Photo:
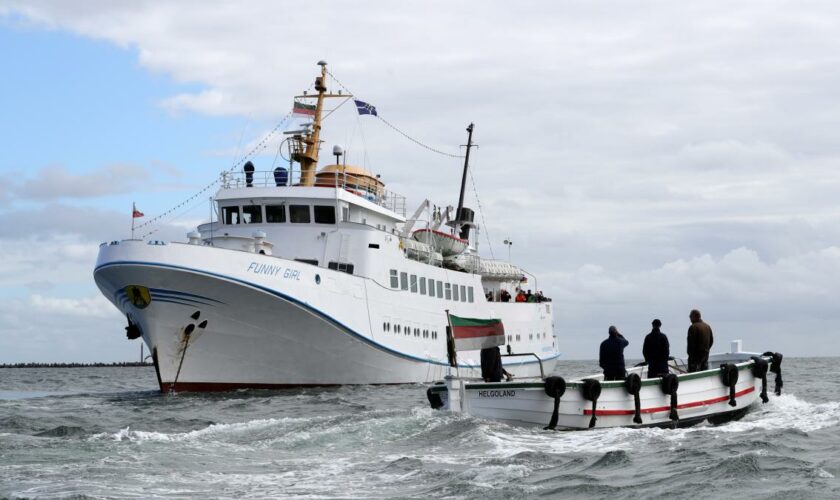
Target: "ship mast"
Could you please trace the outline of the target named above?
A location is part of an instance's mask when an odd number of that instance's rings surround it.
[[[292,160],[300,163],[301,173],[300,186],[314,186],[315,174],[319,157],[321,125],[324,99],[333,97],[352,98],[352,94],[342,94],[339,90],[338,94],[329,94],[326,87],[327,63],[322,60],[317,63],[321,68],[321,74],[315,80],[315,90],[319,93],[315,96],[305,94],[294,97],[298,99],[309,99],[317,97],[311,132],[293,137],[293,147]]]
[[[471,209],[465,209],[463,205],[464,199],[465,189],[469,165],[470,152],[472,147],[478,147],[472,143],[472,135],[474,128],[474,124],[470,123],[466,130],[468,133],[468,140],[466,146],[466,152],[458,205],[452,226],[462,239],[468,239],[470,226],[473,226],[473,218]]]

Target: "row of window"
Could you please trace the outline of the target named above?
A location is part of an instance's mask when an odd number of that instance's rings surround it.
[[[390,285],[392,289],[399,289],[432,297],[445,298],[445,300],[449,300],[474,303],[474,289],[472,286],[460,285],[441,281],[409,274],[405,272],[399,272],[394,269],[390,269]]]
[[[304,205],[292,204],[288,205],[284,203],[276,205],[259,205],[229,206],[222,207],[222,219],[224,224],[228,225],[261,223],[264,221],[268,223],[285,223],[287,220],[292,223],[309,223],[314,222],[320,224],[336,224],[336,218],[335,207],[331,205]]]
[[[547,332],[538,333],[534,334],[534,333],[529,334],[529,340],[534,340],[535,336],[538,339],[543,338],[543,339],[547,338]],[[520,341],[522,336],[519,334],[514,335],[507,335],[507,340],[510,344],[513,340]]]
[[[404,335],[409,336],[413,334],[416,337],[420,337],[430,339],[438,339],[438,332],[426,329],[414,328],[412,329],[409,325],[404,326],[397,324],[392,325],[390,322],[383,322],[383,332],[390,332],[392,331],[396,334],[404,333]]]

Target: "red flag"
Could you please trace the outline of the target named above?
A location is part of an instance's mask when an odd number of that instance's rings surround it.
[[[132,217],[135,218],[139,218],[144,216],[144,214],[138,210],[136,208],[133,208],[133,212]]]

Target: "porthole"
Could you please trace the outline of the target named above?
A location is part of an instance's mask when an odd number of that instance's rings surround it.
[[[315,280],[316,284],[320,284],[321,280],[320,275],[318,274],[315,275]]]

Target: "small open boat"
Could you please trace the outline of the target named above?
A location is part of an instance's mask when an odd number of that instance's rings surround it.
[[[458,237],[444,232],[431,229],[416,229],[412,234],[413,238],[419,241],[429,244],[437,251],[441,253],[444,257],[456,255],[463,253],[466,249],[468,244],[467,240]]]
[[[731,352],[711,355],[709,361],[710,370],[687,373],[683,361],[674,359],[669,363],[670,373],[664,377],[646,379],[647,366],[637,366],[629,370],[625,380],[605,382],[600,374],[568,381],[559,376],[552,376],[526,381],[490,383],[451,376],[427,389],[427,395],[432,407],[488,418],[543,426],[547,429],[585,429],[595,427],[690,426],[706,420],[717,424],[742,417],[758,399],[767,402],[767,371],[775,373],[775,393],[780,395],[782,386],[781,369],[782,354],[767,352],[763,354],[742,352],[740,341],[733,341]]]

